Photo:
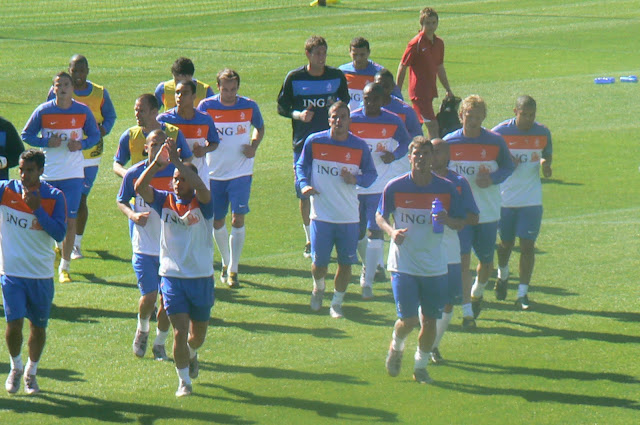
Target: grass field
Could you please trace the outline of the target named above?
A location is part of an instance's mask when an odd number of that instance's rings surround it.
[[[90,59],[90,79],[109,88],[119,118],[106,143],[106,154],[90,201],[91,219],[83,242],[86,258],[72,263],[73,284],[57,286],[48,341],[38,372],[42,395],[0,395],[0,423],[137,423],[312,424],[321,423],[548,424],[636,424],[640,415],[640,322],[638,285],[640,204],[637,106],[640,92],[637,84],[594,85],[593,77],[639,74],[640,1],[576,1],[524,0],[431,2],[440,14],[439,35],[445,40],[448,77],[457,96],[479,93],[488,102],[487,128],[510,116],[516,95],[528,93],[538,101],[538,119],[552,130],[554,145],[554,176],[544,183],[545,212],[531,294],[533,312],[518,312],[513,308],[516,272],[506,302],[496,302],[490,292],[476,333],[461,333],[459,308],[440,348],[448,363],[429,369],[437,384],[422,387],[411,381],[411,361],[416,335],[409,337],[403,372],[396,378],[388,377],[383,365],[396,312],[389,284],[376,284],[374,301],[361,302],[356,284],[351,286],[345,302],[346,321],[309,313],[308,296],[311,286],[309,263],[301,254],[304,241],[292,185],[289,121],[276,115],[276,96],[286,72],[304,63],[303,44],[308,35],[323,34],[329,42],[329,65],[348,63],[348,42],[358,34],[371,40],[373,59],[395,71],[407,41],[418,31],[418,4],[407,0],[344,0],[337,7],[309,8],[307,1],[199,1],[192,2],[92,0],[83,3],[48,0],[33,2],[4,0],[0,20],[1,83],[0,113],[21,129],[35,107],[44,101],[53,75],[66,67],[71,54],[82,53]],[[114,205],[120,180],[109,170],[119,135],[134,123],[133,100],[170,77],[170,64],[182,54],[195,60],[196,77],[213,84],[217,71],[226,66],[236,68],[242,76],[241,93],[257,100],[265,117],[266,137],[258,152],[245,249],[240,270],[241,290],[218,288],[207,341],[200,352],[201,370],[193,397],[178,400],[173,396],[177,381],[174,366],[132,356],[131,350],[138,294],[131,266],[126,220]],[[0,373],[9,371],[7,350],[0,348]],[[511,260],[512,270],[517,270],[517,253]]]

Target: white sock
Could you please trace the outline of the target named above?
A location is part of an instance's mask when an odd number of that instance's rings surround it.
[[[37,371],[38,362],[36,362],[32,361],[29,357],[25,370],[25,375],[36,375]]]
[[[437,319],[436,324],[436,336],[432,348],[437,348],[452,319],[453,315],[453,311],[448,313],[444,312],[442,314],[442,319]]]
[[[383,240],[379,239],[368,239],[367,250],[366,254],[365,267],[365,286],[372,286],[379,259],[380,253],[383,249]]]
[[[497,279],[504,280],[508,279],[509,275],[509,267],[508,265],[504,267],[498,267]]]
[[[480,283],[477,276],[472,287],[471,291],[471,295],[476,298],[482,297],[486,286],[488,282]]]
[[[81,246],[83,235],[76,234],[75,237],[74,246],[80,248]]]
[[[191,379],[189,376],[189,368],[187,365],[187,367],[180,369],[176,368],[177,373],[180,380],[184,382],[185,384],[190,385],[191,383]]]
[[[364,266],[366,259],[367,243],[368,239],[365,237],[358,241],[357,250],[359,256]]]
[[[24,369],[23,362],[21,356],[21,354],[19,354],[15,357],[10,357],[11,369],[14,370],[22,370]]]
[[[415,362],[414,367],[415,370],[420,369],[424,369],[426,368],[430,358],[431,353],[422,351],[418,345],[414,358]]]
[[[518,298],[526,296],[528,293],[528,291],[529,285],[520,283],[518,287]]]
[[[168,336],[169,332],[168,330],[166,331],[161,331],[161,330],[157,328],[156,331],[156,337],[153,345],[164,345]]]
[[[61,259],[60,262],[59,268],[59,272],[61,272],[63,270],[69,271],[70,267],[70,261],[63,259]]]
[[[405,346],[405,342],[407,337],[401,338],[397,336],[395,329],[394,330],[392,335],[392,339],[391,348],[395,351],[404,351]]]
[[[463,315],[463,317],[472,317],[474,316],[471,303],[467,303],[462,305]]]
[[[231,234],[229,241],[230,251],[229,272],[237,273],[239,261],[244,244],[245,238],[245,226],[238,228],[232,227]]]
[[[342,305],[344,297],[346,292],[339,292],[336,290],[334,290],[333,299],[332,297],[331,305]]]
[[[196,357],[197,353],[197,349],[194,349],[187,343],[188,348],[189,352],[189,357],[190,359],[194,359]]]
[[[310,226],[308,225],[304,225],[303,223],[303,228],[305,233],[306,241],[307,244],[310,243]]]
[[[213,236],[221,256],[221,260],[222,266],[228,266],[230,260],[229,245],[229,237],[227,227],[223,226],[219,229],[214,229]]]
[[[139,313],[138,316],[138,322],[137,329],[142,332],[149,332],[149,328],[150,318],[142,318]]]
[[[55,247],[61,250],[62,249],[61,244],[62,246],[61,242],[56,241],[55,243]]]
[[[313,278],[313,288],[314,292],[320,291],[324,291],[325,289],[325,277],[318,279]]]

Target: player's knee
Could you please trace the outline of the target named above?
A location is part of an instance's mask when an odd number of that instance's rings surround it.
[[[232,214],[232,226],[236,228],[240,228],[244,226],[244,218],[245,218],[244,214]]]
[[[225,220],[224,218],[220,220],[214,220],[214,221],[213,225],[215,230],[217,230],[221,228],[225,225]]]

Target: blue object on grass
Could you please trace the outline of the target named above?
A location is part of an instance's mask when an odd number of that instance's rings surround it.
[[[594,79],[594,83],[597,84],[611,84],[615,83],[615,78],[613,77],[599,77]]]
[[[629,75],[631,76],[626,76],[620,77],[620,82],[635,83],[639,82],[637,76],[633,75]]]

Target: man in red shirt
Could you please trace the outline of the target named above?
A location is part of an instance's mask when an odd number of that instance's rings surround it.
[[[438,26],[438,15],[434,9],[428,7],[421,10],[420,17],[421,31],[409,42],[399,65],[396,78],[398,87],[402,90],[407,68],[409,68],[409,96],[420,121],[425,123],[430,139],[439,137],[439,128],[433,108],[433,99],[438,97],[436,82],[436,75],[449,96],[453,96],[447,77],[444,65],[444,42],[434,34]]]

